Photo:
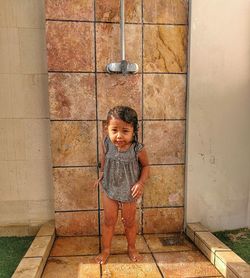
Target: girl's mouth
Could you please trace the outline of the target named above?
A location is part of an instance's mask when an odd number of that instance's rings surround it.
[[[116,144],[120,145],[124,144],[124,141],[116,141]]]

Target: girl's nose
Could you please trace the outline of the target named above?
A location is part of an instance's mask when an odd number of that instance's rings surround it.
[[[117,134],[117,138],[121,138],[122,136],[121,132],[118,132]]]

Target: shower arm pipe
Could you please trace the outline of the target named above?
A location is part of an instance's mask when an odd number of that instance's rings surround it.
[[[121,61],[119,62],[113,62],[109,63],[106,67],[106,71],[109,73],[122,73],[123,75],[128,74],[134,74],[138,72],[138,65],[135,63],[128,63],[130,62],[126,61],[125,50],[125,25],[124,6],[124,0],[120,0],[120,39],[121,57]]]
[[[120,35],[121,51],[121,60],[125,60],[125,26],[124,9],[124,0],[120,0]]]

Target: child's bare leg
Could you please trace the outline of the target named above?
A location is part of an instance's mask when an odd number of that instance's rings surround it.
[[[118,213],[118,202],[107,197],[108,196],[104,193],[103,192],[103,197],[104,217],[104,222],[102,228],[102,252],[95,259],[96,262],[100,264],[105,264],[110,253],[112,237],[113,237],[115,225],[117,221]]]
[[[130,203],[123,203],[122,206],[122,220],[124,225],[125,231],[126,236],[128,244],[128,254],[130,259],[135,262],[137,261],[141,261],[142,260],[142,256],[140,255],[136,249],[136,236],[137,232],[136,215],[136,205],[135,201]]]

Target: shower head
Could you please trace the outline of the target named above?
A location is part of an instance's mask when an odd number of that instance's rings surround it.
[[[122,73],[123,75],[128,74],[135,74],[138,70],[138,65],[135,63],[129,63],[125,60],[123,60],[119,63],[111,63],[107,65],[106,69],[108,73]]]

